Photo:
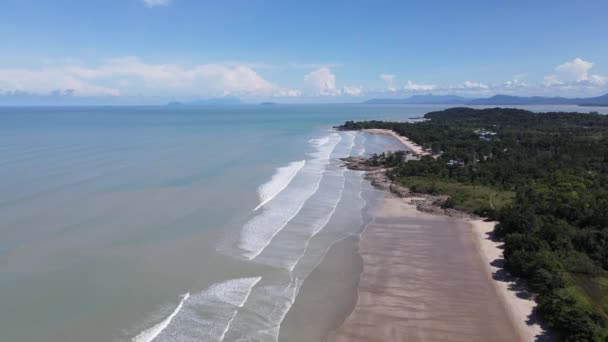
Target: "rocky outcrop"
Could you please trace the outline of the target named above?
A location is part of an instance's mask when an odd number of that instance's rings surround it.
[[[352,170],[365,172],[364,178],[370,181],[371,185],[378,189],[388,191],[397,197],[408,199],[410,203],[415,204],[418,210],[433,214],[469,219],[474,219],[478,218],[476,215],[459,210],[448,208],[444,208],[443,205],[450,196],[444,195],[437,195],[412,192],[409,188],[405,187],[394,182],[388,177],[387,172],[391,169],[380,166],[371,165],[368,159],[361,157],[349,157],[347,158],[341,158],[345,167]]]

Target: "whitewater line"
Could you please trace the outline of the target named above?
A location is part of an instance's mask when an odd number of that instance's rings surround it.
[[[311,194],[304,198],[300,204],[297,209],[276,231],[270,235],[270,238],[264,246],[256,252],[252,253],[244,253],[245,257],[249,260],[253,259],[260,255],[272,241],[276,235],[286,227],[289,222],[295,218],[302,209],[306,203],[308,199],[314,195],[319,189],[322,178],[325,173],[325,170],[321,171],[319,179],[314,190],[309,193]]]
[[[273,337],[273,342],[278,342],[279,332],[280,334],[280,328],[286,316],[290,309],[293,305],[298,294],[300,285],[298,283],[299,277],[297,276],[294,277],[291,273],[290,276],[290,282],[287,286],[286,290],[289,290],[293,283],[293,290],[287,301],[289,303],[287,309],[283,311],[280,315],[278,323],[274,325],[258,331],[259,332],[263,332]]]
[[[262,199],[261,203],[252,211],[256,211],[267,203],[269,202],[286,188],[305,165],[307,160],[302,160],[300,161],[291,163],[287,166],[278,168],[274,175],[272,177],[270,181],[266,183],[259,187],[259,192]],[[270,193],[270,195],[265,196],[264,191],[275,182],[281,178],[282,174],[282,170],[286,172],[287,179],[280,188],[276,189],[276,191]]]
[[[236,317],[238,313],[238,309],[236,309],[233,314],[231,318],[229,320],[218,341],[218,342],[222,342],[224,339],[232,323]],[[254,286],[263,278],[258,276],[250,286],[244,299],[238,306],[238,308],[242,308],[245,304],[249,297],[252,291]]]
[[[345,190],[346,182],[345,170],[342,166],[339,171],[342,182],[342,185],[340,189],[339,194],[331,211],[325,219],[319,222],[323,222],[320,227],[314,230],[311,235],[307,240],[304,247],[303,251],[299,257],[297,258],[295,263],[293,263],[289,269],[291,274],[301,259],[303,258],[307,251],[311,240],[320,232],[326,227],[335,213],[337,208],[341,201]],[[351,142],[349,149],[348,156],[352,154],[353,149],[355,145],[355,136],[353,133],[353,139]]]
[[[318,138],[314,138],[309,140],[309,143],[314,144],[312,145],[318,148],[328,143],[329,141],[329,136],[324,136],[326,137]]]
[[[318,151],[312,154],[318,157],[309,161],[310,163],[319,164],[320,170],[316,171],[313,169],[309,171],[319,173],[316,183],[309,193],[305,195],[293,213],[286,218],[279,227],[273,231],[268,235],[268,239],[260,248],[258,245],[257,250],[252,250],[247,247],[241,248],[247,251],[241,254],[248,260],[251,260],[261,254],[264,249],[268,246],[276,235],[287,226],[288,223],[301,211],[307,200],[317,192],[324,174],[327,168],[331,154],[342,139],[342,136],[336,135],[338,139],[336,140],[328,151]],[[248,230],[251,223],[263,215],[264,213],[257,216],[250,221],[245,225],[244,229]],[[327,157],[323,156],[327,155]]]
[[[346,182],[344,175],[344,172],[342,172],[342,187],[340,191],[339,197],[338,197],[336,202],[331,211],[324,221],[321,226],[317,229],[313,230],[312,234],[307,240],[305,244],[303,252],[301,254],[291,266],[289,270],[291,274],[299,262],[306,253],[311,240],[321,231],[325,228],[333,216],[341,200],[343,195]]]
[[[333,174],[335,173],[339,185],[331,195],[326,205],[331,208],[328,212],[325,208],[320,208],[320,214],[316,219],[309,223],[306,228],[308,232],[304,248],[306,250],[311,239],[324,229],[332,218],[343,195],[346,180],[344,174],[345,168],[340,168],[336,171],[330,171],[327,165],[323,170],[322,174],[317,183],[316,187],[308,198],[303,202],[293,217],[289,218],[285,225],[289,224],[296,216],[300,214],[302,209],[311,198],[316,195],[326,177],[328,172],[331,172],[330,178],[334,177]],[[337,158],[350,155],[355,145],[355,134],[346,134],[345,137],[350,137],[350,142],[347,141],[346,150],[340,150],[336,147],[337,151],[333,149],[330,152],[330,157]],[[290,271],[292,271],[304,254],[299,254],[295,260],[286,261],[281,265]],[[259,254],[266,250],[274,238],[273,235],[266,245],[262,249]],[[342,138],[339,143],[343,141]]]
[[[185,293],[183,297],[176,309],[164,320],[157,324],[152,327],[145,330],[132,339],[133,342],[152,342],[161,332],[167,328],[175,316],[176,316],[183,306],[184,302],[190,297],[190,293]]]

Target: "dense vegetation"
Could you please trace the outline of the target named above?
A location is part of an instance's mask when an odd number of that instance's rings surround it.
[[[344,123],[342,129],[383,128],[393,130],[432,151],[437,157],[425,156],[418,160],[405,161],[400,154],[375,155],[371,162],[393,166],[390,177],[419,191],[445,193],[451,196],[446,205],[474,212],[500,220],[494,233],[505,242],[505,265],[511,273],[527,280],[530,288],[538,294],[538,311],[550,327],[565,341],[608,341],[608,117],[596,114],[562,113],[533,113],[525,110],[496,108],[479,110],[464,107],[425,114],[425,122],[409,123],[370,121]]]

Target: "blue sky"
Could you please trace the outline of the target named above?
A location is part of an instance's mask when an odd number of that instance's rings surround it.
[[[0,97],[20,96],[94,98],[100,101],[149,103],[236,95],[246,101],[313,102],[357,101],[373,97],[400,97],[423,93],[487,96],[499,93],[529,95],[591,96],[608,92],[608,1],[264,1],[122,0],[56,1],[4,0],[0,13]]]

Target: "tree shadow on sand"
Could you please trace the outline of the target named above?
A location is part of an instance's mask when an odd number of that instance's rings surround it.
[[[518,278],[513,276],[507,271],[505,269],[505,262],[504,258],[498,258],[489,263],[490,265],[498,269],[492,273],[492,277],[494,280],[504,282],[508,284],[508,290],[513,292],[519,298],[526,300],[534,300],[534,295],[528,290],[527,285],[524,280]],[[543,331],[535,337],[535,341],[540,342],[556,341],[555,337],[551,335],[546,327],[546,325],[540,318],[537,313],[534,311],[527,317],[526,324],[529,325],[539,324]],[[490,240],[496,243],[502,243],[497,247],[504,250],[504,244],[496,238],[494,232],[488,232],[486,239]]]

